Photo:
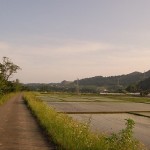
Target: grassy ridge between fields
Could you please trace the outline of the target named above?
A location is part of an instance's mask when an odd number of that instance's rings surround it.
[[[10,99],[17,94],[15,93],[11,93],[4,95],[0,95],[0,105],[1,105]]]
[[[120,95],[106,95],[104,96],[112,99],[125,101],[130,102],[143,103],[149,103],[150,102],[150,98],[148,97],[133,96],[127,95],[122,95],[124,96]]]
[[[39,99],[32,93],[24,93],[24,99],[31,110],[38,120],[42,128],[46,131],[48,136],[58,145],[58,149],[65,150],[143,150],[147,149],[143,147],[138,141],[133,138],[133,134],[132,130],[134,126],[134,124],[133,120],[129,119],[128,119],[126,124],[126,128],[122,130],[117,134],[114,134],[109,137],[104,136],[106,135],[92,133],[89,129],[89,128],[88,124],[83,124],[75,121],[70,117],[65,114],[61,114],[56,112],[55,110],[44,103]]]

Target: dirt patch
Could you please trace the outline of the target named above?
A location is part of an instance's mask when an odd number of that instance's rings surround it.
[[[23,99],[21,94],[18,95],[0,107],[0,119],[1,117],[0,124],[0,149],[5,150],[49,150],[53,150],[56,148],[50,143],[49,143],[47,139],[43,134],[35,119],[30,112],[24,103]]]

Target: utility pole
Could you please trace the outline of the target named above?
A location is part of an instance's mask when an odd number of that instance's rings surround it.
[[[146,78],[145,74],[145,70],[144,72],[143,76],[143,80]]]
[[[117,81],[117,85],[119,88],[120,84],[120,78],[118,78]]]
[[[77,89],[77,93],[79,96],[79,79],[77,77],[77,86],[76,91]]]

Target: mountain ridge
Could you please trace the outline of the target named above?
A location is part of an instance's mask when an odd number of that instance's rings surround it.
[[[115,92],[116,91],[120,89],[124,90],[125,89],[129,86],[132,85],[137,85],[140,83],[142,84],[145,79],[150,78],[150,70],[148,71],[143,73],[136,71],[127,74],[112,76],[105,77],[101,76],[97,76],[93,77],[85,78],[72,81],[63,80],[62,82],[58,83],[33,83],[25,84],[25,85],[29,90],[48,91],[64,91],[75,92],[77,88],[79,88],[81,92],[97,92],[106,89],[109,91]],[[145,81],[144,84],[145,86]]]
[[[127,74],[112,76],[105,77],[101,76],[97,76],[93,77],[80,79],[79,82],[78,80],[80,86],[92,86],[105,87],[109,89],[112,88],[117,87],[121,88],[119,87],[125,88],[131,84],[136,84],[145,79],[150,77],[150,70],[147,70],[149,71],[143,73],[141,72],[136,71],[131,73]],[[75,83],[78,81],[76,80],[73,82]]]

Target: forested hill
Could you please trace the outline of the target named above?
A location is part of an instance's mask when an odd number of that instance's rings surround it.
[[[125,87],[131,84],[136,84],[141,81],[145,79],[145,78],[149,78],[150,76],[150,70],[144,73],[139,72],[135,72],[128,74],[124,75],[112,76],[107,77],[99,76],[88,78],[86,78],[79,80],[79,84],[85,86],[98,86],[103,87],[101,86],[105,87],[114,86],[116,85]],[[78,81],[74,81],[75,84]]]
[[[150,90],[150,77],[148,78],[147,78],[144,80],[140,82],[139,81],[138,87],[139,89],[146,90]]]
[[[126,89],[128,86],[133,85],[140,87],[140,89],[144,89],[143,87],[147,86],[147,82],[148,84],[150,81],[150,79],[148,80],[150,77],[150,70],[144,73],[138,72],[134,72],[129,74],[123,75],[113,76],[107,77],[99,76],[88,78],[82,79],[77,82],[77,80],[73,81],[67,81],[65,80],[60,83],[36,83],[24,84],[25,88],[29,89],[28,90],[47,91],[64,91],[75,92],[77,89],[77,84],[79,84],[80,91],[85,92],[95,92],[98,90],[102,90],[106,89],[110,91],[116,91],[119,89]]]

